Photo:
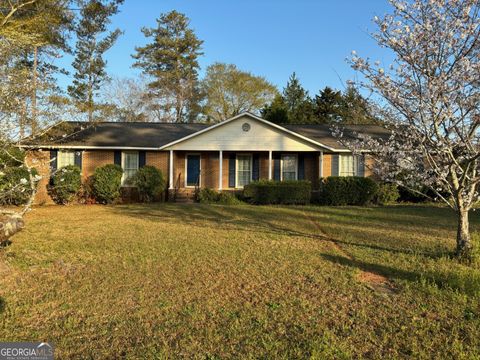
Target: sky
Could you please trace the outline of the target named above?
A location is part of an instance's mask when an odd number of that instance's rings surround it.
[[[204,41],[203,48],[204,55],[199,60],[202,75],[208,65],[217,62],[234,63],[241,69],[266,78],[281,90],[292,73],[296,72],[304,87],[313,95],[326,86],[343,90],[347,81],[356,75],[345,60],[354,49],[360,56],[387,63],[391,60],[386,52],[377,45],[370,35],[376,28],[372,20],[375,15],[381,16],[391,10],[387,0],[125,0],[118,14],[112,18],[111,28],[120,28],[124,33],[106,54],[108,74],[113,77],[132,77],[138,75],[140,71],[131,67],[134,61],[131,56],[135,51],[135,46],[142,46],[148,41],[141,31],[141,27],[155,27],[159,14],[175,10],[184,13],[190,18],[192,27],[199,38]],[[71,72],[72,58],[66,55],[59,63]],[[65,88],[70,80],[66,77],[60,79],[61,86]]]

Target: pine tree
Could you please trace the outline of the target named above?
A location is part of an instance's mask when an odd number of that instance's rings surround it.
[[[288,113],[287,107],[284,99],[282,95],[277,95],[272,102],[272,103],[264,107],[261,112],[262,117],[267,120],[274,123],[279,124],[285,124],[289,122]]]
[[[198,75],[199,65],[197,59],[202,55],[201,48],[203,41],[199,40],[189,25],[189,18],[176,11],[161,15],[157,22],[157,28],[143,28],[142,31],[147,38],[152,38],[152,42],[143,47],[137,47],[133,57],[136,61],[134,67],[142,69],[143,73],[149,76],[152,80],[149,85],[153,95],[159,99],[159,106],[165,120],[177,122],[187,122],[192,120],[192,114],[191,110],[196,109],[200,94],[199,89]]]
[[[289,123],[310,123],[313,115],[313,105],[307,90],[304,89],[301,84],[295,73],[293,73],[290,77],[283,91],[283,97],[287,108]]]
[[[77,40],[73,65],[75,71],[73,83],[68,89],[68,93],[73,99],[79,110],[88,114],[88,121],[94,121],[94,112],[100,107],[95,103],[95,98],[98,94],[100,87],[108,78],[105,70],[106,62],[103,58],[104,53],[111,48],[122,32],[118,29],[110,32],[100,39],[101,35],[107,32],[107,25],[111,22],[110,17],[117,13],[119,5],[123,3],[123,0],[114,0],[107,2],[100,0],[90,0],[86,2],[81,0],[81,18],[76,27]]]
[[[318,93],[320,94],[315,96],[314,107],[315,123],[333,123],[337,122],[341,120],[343,105],[344,105],[343,100],[342,94],[340,91],[336,91],[329,87],[326,87]]]

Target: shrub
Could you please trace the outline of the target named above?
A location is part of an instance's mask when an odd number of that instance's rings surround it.
[[[104,203],[104,204],[111,203],[118,199],[120,195],[121,180],[123,172],[122,168],[119,165],[109,164],[102,167],[96,168],[93,177],[93,194],[97,202]]]
[[[161,171],[156,168],[152,166],[144,166],[138,170],[136,174],[130,179],[129,183],[136,187],[138,190],[140,201],[147,202],[153,201],[159,197],[165,189],[165,182],[164,177]]]
[[[216,191],[212,189],[208,188],[202,188],[204,189],[200,189],[196,195],[196,200],[201,203],[214,203],[218,201],[218,199],[219,193]]]
[[[281,182],[260,180],[251,183],[245,186],[243,196],[250,202],[256,204],[307,204],[310,202],[311,194],[311,183],[308,181],[287,181]]]
[[[329,177],[320,180],[320,186],[319,203],[326,205],[340,206],[347,205],[352,205],[363,206],[371,202],[378,190],[378,184],[370,178],[358,177]]]
[[[394,203],[399,199],[400,195],[398,188],[396,184],[386,183],[382,184],[379,184],[377,192],[374,198],[374,202],[379,205],[382,205]]]
[[[17,205],[15,206],[26,204],[32,194],[31,186],[29,180],[29,172],[24,166],[15,166],[13,167],[7,167],[1,170],[0,181],[0,204],[5,205]],[[35,176],[39,173],[34,169],[32,169],[32,175]]]
[[[220,192],[218,195],[217,203],[224,205],[237,205],[242,203],[235,195],[227,192]]]
[[[51,180],[51,183],[49,187],[49,192],[52,198],[56,203],[61,204],[66,204],[72,201],[76,197],[80,190],[81,186],[81,171],[79,167],[74,165],[70,165],[62,168],[55,172]]]
[[[201,203],[211,204],[215,203],[225,205],[236,205],[242,203],[234,194],[227,192],[219,192],[209,188],[205,188],[199,190],[196,196],[196,200]]]

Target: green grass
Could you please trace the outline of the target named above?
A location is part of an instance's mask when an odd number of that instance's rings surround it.
[[[454,249],[455,219],[448,209],[436,207],[402,206],[380,208],[270,207],[159,204],[155,205],[41,207],[28,215],[26,229],[12,239],[12,245],[0,251],[0,340],[45,340],[55,343],[57,358],[269,358],[347,359],[352,358],[435,358],[480,359],[480,269],[460,264],[447,255]],[[480,219],[474,212],[471,219],[473,230],[478,230]]]

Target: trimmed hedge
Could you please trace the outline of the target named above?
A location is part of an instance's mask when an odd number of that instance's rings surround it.
[[[81,186],[81,169],[77,166],[73,165],[69,165],[62,168],[56,171],[51,180],[51,184],[49,186],[49,192],[53,200],[58,204],[66,204],[70,202],[75,199],[80,190]]]
[[[336,206],[351,205],[363,206],[366,205],[372,201],[378,190],[378,185],[373,179],[362,177],[330,177],[320,179],[320,188],[318,196],[319,204]]]
[[[151,202],[158,198],[162,193],[165,189],[165,180],[162,172],[153,166],[144,166],[138,170],[136,174],[129,180],[129,183],[136,187],[138,190],[140,201],[145,202]]]
[[[120,196],[121,181],[123,173],[122,168],[118,165],[112,164],[108,164],[101,167],[96,168],[93,177],[93,181],[92,186],[93,194],[96,200],[100,203],[106,204],[111,203],[118,199]]]
[[[243,194],[247,201],[256,204],[308,204],[310,201],[312,187],[310,182],[302,180],[300,181],[285,181],[281,182],[261,180],[245,185]]]
[[[200,203],[211,204],[234,205],[242,203],[235,195],[227,192],[219,192],[209,188],[203,188],[205,189],[200,189],[196,196],[196,200]]]

